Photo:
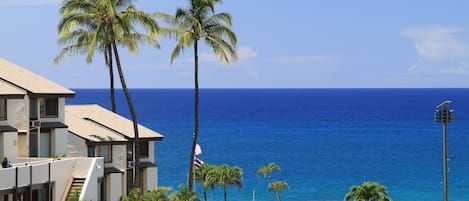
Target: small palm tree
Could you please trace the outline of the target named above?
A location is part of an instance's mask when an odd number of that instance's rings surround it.
[[[128,194],[129,195],[121,196],[119,200],[120,201],[140,201],[142,200],[142,196],[141,189],[137,188],[133,188]]]
[[[239,188],[242,188],[242,180],[243,172],[241,168],[236,166],[235,167],[231,167],[225,164],[222,165],[217,167],[212,171],[210,172],[211,176],[212,177],[216,178],[217,184],[224,189],[224,200],[226,201],[227,199],[227,187],[231,185],[235,185]]]
[[[272,179],[271,175],[273,170],[281,170],[279,166],[277,164],[273,163],[270,163],[267,165],[260,166],[258,170],[256,175],[259,177],[260,177],[261,173],[265,179],[266,177],[269,181],[269,183],[272,183]]]
[[[195,192],[193,192],[187,188],[184,184],[180,184],[178,187],[180,188],[180,191],[176,191],[170,194],[170,196],[169,196],[171,201],[200,201],[200,200]]]
[[[352,199],[354,200],[352,201],[392,201],[391,197],[389,197],[386,187],[376,182],[365,182],[361,185],[356,186],[356,185],[350,187],[349,192],[345,195],[344,200],[344,201],[348,201]]]
[[[142,198],[142,201],[169,201],[168,191],[171,189],[168,187],[159,187],[155,189],[150,191],[145,192]]]
[[[210,189],[214,189],[215,187],[216,179],[210,172],[215,170],[215,166],[209,165],[208,163],[204,163],[199,167],[195,169],[195,177],[196,181],[199,181],[202,185],[203,186],[204,200],[207,201],[207,190]]]
[[[231,29],[232,20],[230,14],[224,12],[220,13],[215,13],[215,5],[222,2],[222,0],[188,0],[189,4],[188,8],[177,8],[175,16],[162,13],[156,13],[155,17],[163,19],[173,26],[173,31],[177,38],[177,42],[176,46],[172,52],[170,62],[172,63],[180,54],[185,48],[193,47],[194,53],[194,131],[192,147],[190,156],[188,176],[188,187],[192,191],[193,175],[193,162],[195,154],[195,148],[198,140],[199,120],[198,116],[199,106],[198,108],[199,96],[198,69],[199,64],[198,55],[199,41],[203,40],[220,59],[223,64],[227,64],[231,60],[237,60],[236,46],[237,38],[235,34]]]
[[[274,191],[277,199],[277,201],[281,201],[280,194],[280,192],[284,189],[289,189],[289,187],[287,183],[283,181],[277,181],[275,182],[269,183],[268,188],[268,192]]]

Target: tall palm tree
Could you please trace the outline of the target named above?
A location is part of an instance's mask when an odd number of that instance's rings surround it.
[[[215,177],[218,185],[223,188],[224,192],[224,200],[226,201],[227,199],[227,187],[231,185],[235,185],[239,188],[242,188],[242,180],[243,172],[241,168],[236,166],[235,167],[231,167],[225,164],[222,165],[217,167],[216,166],[215,170],[210,172],[209,174],[212,174],[212,177]]]
[[[350,187],[349,192],[345,195],[344,200],[344,201],[348,201],[352,199],[354,200],[352,201],[392,201],[391,197],[389,197],[386,187],[376,182],[365,182],[361,185],[355,186],[355,185]]]
[[[110,93],[111,104],[113,113],[116,113],[116,109],[114,83],[113,63],[110,33],[106,29],[99,28],[103,22],[98,20],[86,19],[81,20],[87,20],[89,24],[85,27],[81,26],[72,26],[68,27],[60,26],[60,22],[58,29],[60,35],[59,44],[65,46],[57,56],[55,57],[54,62],[58,64],[66,57],[76,54],[85,54],[85,61],[91,64],[95,49],[104,56],[105,63],[109,71]],[[138,44],[142,43],[147,44],[151,44],[152,46],[159,47],[155,37],[137,32],[131,26],[127,29],[133,31],[127,33],[122,30],[114,30],[115,32],[120,33],[115,35],[117,44],[128,49],[129,52],[134,53],[138,53]],[[65,1],[60,13],[64,16],[69,12],[75,12],[71,9],[79,9],[79,7],[84,7],[85,3],[94,3],[91,1],[88,0],[84,1]],[[115,29],[119,28],[119,26],[115,26]]]
[[[273,163],[270,163],[267,165],[260,166],[258,170],[257,171],[257,177],[261,177],[260,176],[262,173],[263,177],[268,179],[269,180],[269,184],[272,183],[272,179],[271,175],[273,170],[281,170],[279,166],[277,164]]]
[[[199,167],[195,169],[195,180],[200,182],[202,185],[203,186],[204,200],[207,201],[207,190],[210,189],[214,189],[215,187],[216,179],[210,172],[215,170],[215,166],[209,165],[208,163],[204,163]]]
[[[221,0],[188,0],[189,4],[188,8],[177,8],[175,16],[162,13],[156,13],[155,17],[164,19],[172,25],[175,31],[177,39],[177,44],[172,52],[170,62],[172,63],[180,54],[185,48],[193,47],[194,53],[194,124],[193,141],[189,160],[188,183],[189,190],[192,190],[193,182],[193,162],[195,154],[195,148],[197,143],[199,131],[199,119],[198,115],[199,107],[199,94],[198,71],[198,63],[199,65],[198,55],[199,41],[204,40],[205,44],[218,56],[222,63],[226,65],[230,60],[237,60],[237,54],[235,49],[237,41],[237,37],[231,29],[232,20],[230,14],[225,12],[219,13],[215,13],[215,5],[223,2]]]
[[[146,41],[157,46],[156,40],[152,39],[158,31],[158,24],[150,15],[142,11],[138,10],[133,6],[131,0],[65,0],[60,10],[62,15],[61,19],[58,26],[59,33],[64,37],[64,42],[70,42],[76,40],[75,44],[72,42],[68,48],[66,46],[64,53],[59,55],[59,59],[71,53],[86,53],[86,59],[90,62],[95,50],[103,52],[110,71],[110,76],[112,73],[112,61],[114,56],[119,76],[133,123],[135,156],[135,164],[134,169],[135,175],[133,185],[137,187],[140,185],[139,178],[140,143],[137,124],[137,119],[133,105],[125,80],[118,52],[117,46],[121,45],[125,47],[137,47],[137,41]],[[150,34],[146,35],[136,34],[134,26],[140,26],[147,30]]]
[[[268,192],[274,191],[277,199],[277,201],[281,201],[280,194],[280,192],[284,189],[289,189],[289,187],[287,183],[283,181],[275,181],[277,182],[273,182],[269,183],[268,188]]]

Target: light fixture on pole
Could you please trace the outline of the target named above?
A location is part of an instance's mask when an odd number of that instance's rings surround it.
[[[440,123],[442,123],[443,127],[443,193],[444,201],[448,201],[447,197],[447,169],[448,171],[447,164],[447,155],[446,150],[447,152],[446,143],[446,128],[447,124],[453,122],[454,118],[454,110],[450,110],[446,109],[447,105],[451,103],[451,101],[444,101],[444,102],[437,106],[438,110],[435,110],[435,122]]]

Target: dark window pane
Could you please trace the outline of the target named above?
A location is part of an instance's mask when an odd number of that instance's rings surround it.
[[[40,113],[41,117],[58,117],[58,99],[56,98],[42,98],[38,99],[40,106]]]
[[[99,145],[101,146],[97,146],[99,147],[99,151],[98,156],[103,157],[104,157],[104,162],[107,163],[111,163],[112,161],[112,152],[111,145]]]
[[[7,103],[6,99],[0,99],[0,120],[6,120],[7,118],[7,108],[6,101]]]
[[[149,144],[148,141],[143,141],[145,142],[140,142],[140,154],[141,158],[148,158],[149,154],[147,153],[149,152],[148,149]]]
[[[88,146],[88,157],[95,157],[95,147],[93,146]]]
[[[133,145],[131,144],[127,144],[127,161],[133,161]]]

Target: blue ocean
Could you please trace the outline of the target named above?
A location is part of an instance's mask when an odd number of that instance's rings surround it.
[[[453,100],[449,107],[455,110],[455,122],[448,125],[447,138],[449,165],[448,181],[449,201],[469,201],[469,89],[201,89],[200,94],[200,131],[199,142],[203,152],[200,157],[204,162],[212,164],[226,164],[240,167],[244,170],[243,188],[229,187],[228,200],[246,201],[255,200],[266,201],[275,199],[274,194],[267,192],[267,181],[256,176],[257,167],[273,162],[281,166],[281,171],[273,173],[273,178],[288,182],[290,189],[281,193],[282,200],[295,201],[341,201],[351,185],[357,185],[367,181],[376,181],[387,187],[390,196],[396,201],[442,201],[442,125],[434,122],[435,106],[446,100]],[[159,185],[176,188],[178,184],[185,183],[193,131],[193,89],[130,89],[139,123],[164,134],[165,138],[156,145],[156,163],[159,167]],[[110,109],[109,93],[107,89],[77,89],[75,98],[67,100],[67,104],[97,103]],[[122,91],[118,91],[118,113],[130,117]],[[222,189],[208,192],[209,200],[223,200]],[[196,189],[201,193],[201,186]]]

